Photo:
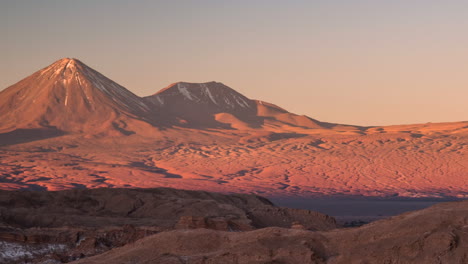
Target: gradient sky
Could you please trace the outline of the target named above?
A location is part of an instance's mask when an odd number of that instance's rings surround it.
[[[166,1],[76,0],[0,0],[0,90],[63,57],[77,58],[140,96],[152,94],[171,83],[179,81],[195,82],[216,81],[222,82],[249,97],[274,103],[298,114],[304,114],[323,121],[363,125],[380,125],[468,120],[468,1],[412,0],[303,0],[226,1],[218,0]]]

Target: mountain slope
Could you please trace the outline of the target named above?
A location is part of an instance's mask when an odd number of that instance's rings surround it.
[[[228,128],[216,120],[215,115],[219,113],[227,113],[241,120],[246,120],[252,124],[259,121],[255,117],[256,110],[255,103],[246,97],[223,84],[214,82],[204,83],[194,83],[178,82],[167,87],[152,96],[145,97],[146,100],[152,103],[158,108],[177,119],[180,125],[186,124],[193,127],[215,126]]]
[[[325,128],[319,122],[308,117],[293,114],[273,104],[257,100],[252,100],[223,84],[215,82],[197,83],[178,82],[163,89],[151,96],[145,97],[146,100],[157,108],[175,117],[179,125],[194,127],[210,127],[231,128],[241,130],[249,130],[254,129],[280,131],[283,130],[288,131],[300,128],[310,129],[321,128]]]
[[[112,131],[125,134],[131,134],[133,129],[141,131],[151,126],[149,124],[154,122],[150,114],[150,109],[141,98],[87,66],[78,60],[65,58],[58,61],[0,92],[0,131],[9,131],[24,128],[53,128],[67,132],[99,133]]]

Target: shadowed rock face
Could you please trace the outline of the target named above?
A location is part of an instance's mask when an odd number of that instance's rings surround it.
[[[74,190],[55,192],[18,192],[0,191],[0,223],[8,226],[20,228],[43,227],[49,227],[54,228],[66,226],[85,227],[120,226],[128,225],[143,226],[156,226],[170,229],[187,217],[186,221],[194,223],[200,222],[232,221],[235,229],[235,224],[246,227],[240,229],[251,229],[270,226],[290,227],[293,221],[298,221],[306,225],[308,229],[325,230],[336,227],[334,219],[325,215],[311,211],[276,207],[268,200],[259,196],[240,194],[228,195],[198,191],[189,191],[166,188],[155,189],[104,189]],[[207,227],[210,225],[200,226],[194,224],[194,228],[201,227]],[[276,222],[269,219],[276,218]]]
[[[77,260],[77,263],[280,263],[453,263],[465,263],[468,259],[468,201],[444,203],[422,210],[408,213],[355,228],[337,229],[334,219],[322,214],[309,211],[274,207],[267,199],[252,195],[225,195],[214,193],[159,188],[145,190],[115,189],[78,190],[55,192],[0,192],[0,260],[4,263],[20,263],[31,260],[37,263],[52,259],[57,263]]]
[[[186,127],[207,128],[219,128],[243,130],[262,129],[267,129],[273,127],[277,127],[280,131],[282,127],[311,128],[325,128],[327,125],[318,121],[305,116],[300,116],[289,112],[273,104],[257,100],[252,100],[223,84],[218,82],[196,83],[179,82],[166,87],[155,94],[144,98],[148,103],[152,105],[161,112],[173,117],[179,125]]]
[[[107,189],[75,190],[55,192],[16,192],[0,191],[0,251],[10,252],[32,252],[25,259],[37,258],[41,252],[51,254],[46,258],[53,258],[65,262],[82,257],[92,255],[130,243],[149,235],[174,229],[195,229],[204,228],[225,231],[247,231],[269,226],[290,227],[295,223],[299,223],[303,226],[312,230],[327,230],[336,228],[335,220],[328,216],[315,212],[276,207],[266,199],[258,196],[241,194],[227,195],[198,191],[188,191],[165,188],[155,189]],[[21,261],[19,259],[0,253],[0,261]]]
[[[212,82],[199,84],[195,83],[178,82],[167,87],[152,96],[145,97],[145,99],[161,111],[165,112],[179,120],[179,124],[194,127],[220,127],[229,128],[229,125],[225,125],[217,120],[215,115],[221,113],[228,115],[240,122],[250,123],[249,125],[253,127],[258,127],[261,120],[256,117],[256,106],[255,102],[221,83]]]
[[[338,229],[327,231],[308,231],[273,227],[246,232],[233,233],[202,229],[165,232],[150,236],[134,243],[76,263],[127,263],[131,261],[138,263],[331,263],[335,264],[344,263],[468,263],[468,202],[451,202],[437,205],[424,210],[412,212],[388,219],[372,223],[358,228]]]
[[[372,263],[466,263],[468,259],[468,201],[441,203],[426,209],[407,213],[387,219],[371,223],[358,228],[348,229],[338,232],[329,232],[326,236],[334,241],[335,252],[340,252],[339,256],[331,258],[334,263],[350,263],[359,259]],[[353,243],[342,243],[338,241],[356,241]]]

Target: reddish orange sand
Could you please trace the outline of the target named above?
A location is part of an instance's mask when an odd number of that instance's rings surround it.
[[[455,123],[370,128],[364,132],[349,132],[312,130],[313,134],[276,139],[274,134],[253,131],[168,129],[155,139],[136,135],[87,139],[80,135],[68,135],[26,143],[0,147],[0,189],[11,190],[20,189],[59,190],[75,188],[119,187],[144,188],[162,186],[179,188],[228,192],[257,193],[268,196],[292,195],[305,196],[330,195],[398,196],[413,197],[442,197],[447,196],[466,197],[468,193],[468,161],[467,157],[468,143],[468,122]]]

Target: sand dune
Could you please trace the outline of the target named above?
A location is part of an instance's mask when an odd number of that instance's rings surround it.
[[[272,196],[294,195],[305,196],[337,196],[347,195],[421,197],[466,197],[468,193],[467,172],[468,162],[466,158],[468,135],[463,123],[445,125],[450,127],[450,132],[424,127],[417,130],[382,133],[386,128],[361,135],[350,135],[344,132],[331,132],[324,134],[311,134],[260,132],[245,133],[231,130],[206,131],[171,129],[160,132],[160,139],[135,135],[113,138],[85,138],[75,135],[69,135],[0,147],[1,189],[31,189],[60,190],[74,188],[120,187],[179,187],[189,189],[244,192],[252,192]]]

